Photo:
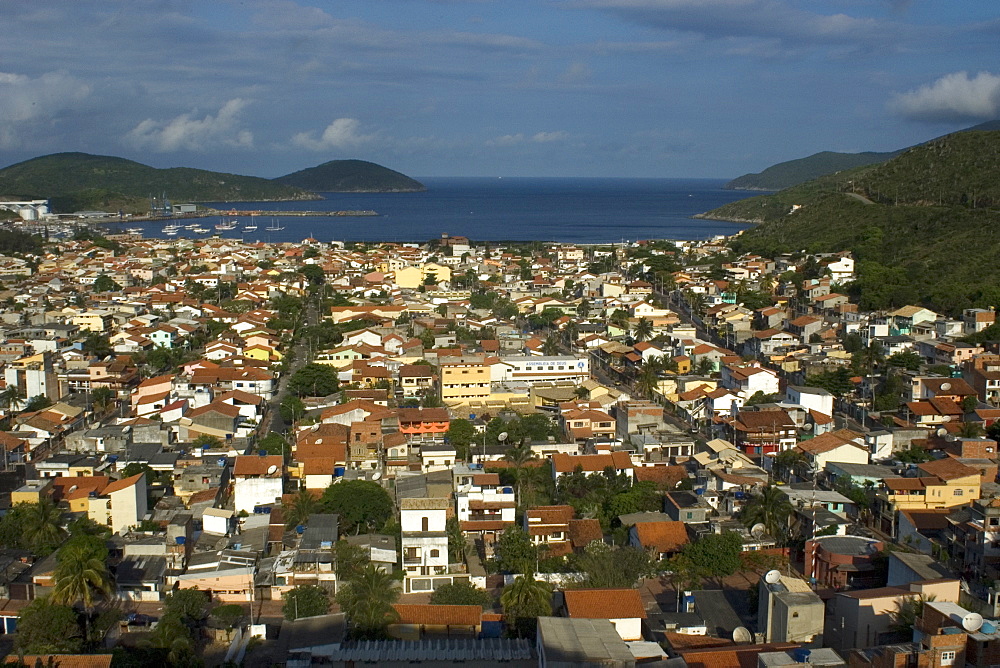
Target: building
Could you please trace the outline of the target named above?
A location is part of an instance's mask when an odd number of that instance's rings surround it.
[[[589,358],[585,356],[539,356],[531,355],[502,357],[496,366],[492,378],[493,382],[521,382],[531,384],[542,382],[553,382],[568,381],[578,385],[590,378]]]
[[[144,472],[109,484],[100,492],[88,497],[88,517],[93,521],[110,528],[112,532],[120,533],[137,524],[147,515],[147,487]]]
[[[452,504],[448,498],[403,498],[399,500],[403,561],[403,566],[407,575],[433,575],[446,573],[448,568],[448,538],[446,528],[447,516]]]
[[[464,356],[460,357],[444,357],[439,359],[438,364],[440,376],[439,381],[441,401],[446,404],[453,404],[486,399],[490,396],[491,388],[491,370],[484,356]]]
[[[799,642],[807,644],[821,645],[823,639],[825,607],[823,602],[804,580],[780,574],[776,582],[768,582],[766,577],[761,578],[758,585],[758,631],[764,635],[764,642]]]
[[[237,513],[241,512],[254,513],[256,509],[274,504],[283,495],[283,457],[279,455],[241,455],[236,457],[234,469],[234,506]]]
[[[562,592],[563,603],[562,608],[566,617],[573,619],[605,619],[610,621],[621,638],[626,641],[642,640],[642,622],[647,616],[639,591],[635,589],[567,589]]]
[[[806,578],[814,579],[818,587],[838,589],[869,587],[878,583],[872,580],[878,576],[873,560],[885,546],[882,542],[874,539],[858,536],[821,536],[806,541],[804,562]]]

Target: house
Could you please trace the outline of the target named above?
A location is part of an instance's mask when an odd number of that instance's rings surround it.
[[[865,447],[856,441],[864,438],[862,435],[853,433],[848,430],[841,430],[841,432],[830,432],[801,442],[794,448],[805,456],[808,466],[816,472],[826,470],[828,463],[869,464],[869,453]],[[849,438],[852,433],[857,439]]]
[[[427,638],[477,638],[482,630],[483,609],[477,605],[394,604],[393,607],[399,617],[386,629],[390,637],[402,640],[417,641]]]
[[[556,668],[567,668],[571,666],[611,666],[628,668],[636,666],[636,659],[628,644],[620,636],[611,622],[602,618],[573,618],[539,617],[537,624],[538,665]]]
[[[403,560],[403,566],[407,576],[416,575],[433,575],[446,573],[448,566],[448,538],[446,528],[447,515],[452,506],[448,498],[403,498],[399,500]]]
[[[796,444],[796,428],[794,422],[785,410],[742,410],[730,425],[735,444],[747,455],[764,455],[782,452],[791,448]]]
[[[571,474],[579,468],[585,473],[589,474],[596,473],[602,473],[610,467],[617,474],[623,474],[632,479],[634,475],[634,466],[628,453],[623,451],[616,451],[611,453],[582,455],[573,455],[562,453],[554,453],[551,457],[554,478],[558,480],[560,476]]]
[[[545,546],[545,556],[550,557],[563,556],[571,552],[581,550],[595,540],[604,540],[599,521],[592,519],[574,519],[574,511],[572,506],[539,506],[530,508],[524,513],[524,527],[533,544]]]
[[[638,522],[629,529],[629,544],[634,547],[639,547],[653,553],[656,559],[663,560],[679,552],[689,541],[684,522],[676,521],[654,521],[652,522]]]
[[[399,423],[399,432],[405,435],[410,442],[442,442],[450,426],[450,417],[447,408],[432,408],[400,408],[396,411]]]
[[[137,524],[147,515],[147,486],[144,472],[133,476],[110,483],[99,493],[88,497],[87,517],[97,523],[108,527],[112,532],[120,533]]]
[[[642,621],[647,615],[638,590],[634,589],[567,589],[562,592],[563,602],[561,608],[565,617],[572,619],[606,619],[612,623],[623,641],[636,641],[642,639]]]
[[[433,388],[436,377],[432,366],[425,364],[405,364],[400,366],[399,373],[399,386],[402,391],[404,397],[410,398],[418,395]]]
[[[283,495],[283,457],[279,455],[238,455],[236,459],[234,470],[234,506],[237,513],[241,512],[254,513],[258,508],[271,506]]]

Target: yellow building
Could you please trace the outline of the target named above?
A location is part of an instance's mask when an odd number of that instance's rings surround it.
[[[491,385],[491,372],[490,367],[486,362],[485,356],[465,356],[461,357],[446,357],[439,360],[441,399],[444,404],[464,403],[473,400],[482,400],[490,397]]]
[[[43,479],[41,480],[28,480],[25,485],[11,492],[11,506],[21,503],[37,504],[44,498],[51,495],[52,479]]]
[[[451,268],[447,266],[436,263],[426,263],[421,266],[410,266],[399,269],[394,272],[395,282],[400,288],[415,289],[424,283],[428,276],[433,275],[436,283],[451,281]]]
[[[104,310],[91,310],[77,313],[72,318],[72,324],[78,326],[83,330],[102,333],[109,330],[112,324],[113,315],[110,311]]]
[[[980,471],[950,457],[918,465],[918,478],[888,478],[883,481],[883,488],[878,491],[878,512],[883,531],[892,532],[895,526],[897,512],[901,510],[922,510],[945,509],[966,505],[980,497],[982,477]]]

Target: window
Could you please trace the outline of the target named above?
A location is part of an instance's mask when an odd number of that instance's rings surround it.
[[[421,531],[426,532],[429,530],[429,521],[428,517],[422,517],[421,520]]]
[[[964,493],[962,489],[958,489],[954,490],[954,496],[961,497],[959,496],[963,496]]]
[[[430,557],[433,558],[438,558],[440,555],[440,551],[437,549],[431,549],[430,552]]]
[[[941,654],[941,665],[949,665],[953,664],[955,659],[956,653],[955,651],[943,651]]]

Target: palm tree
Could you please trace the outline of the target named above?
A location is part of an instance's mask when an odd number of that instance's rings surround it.
[[[302,488],[294,496],[286,510],[286,528],[291,528],[300,525],[306,525],[310,516],[320,510],[320,503],[308,489]]]
[[[644,317],[641,317],[636,325],[634,332],[634,338],[638,341],[644,341],[650,338],[653,332],[653,327],[651,321]]]
[[[531,448],[523,444],[509,449],[504,455],[504,459],[514,465],[515,469],[515,476],[517,488],[517,502],[522,503],[521,492],[521,486],[524,475],[523,471],[526,463],[535,458],[535,455]]]
[[[897,603],[896,610],[889,613],[891,622],[890,627],[893,631],[908,634],[912,632],[916,620],[922,617],[924,607],[926,602],[935,600],[936,596],[932,594],[928,596],[922,595],[912,598],[904,599]]]
[[[743,509],[741,513],[741,519],[745,525],[750,526],[760,523],[764,525],[770,535],[781,541],[787,533],[788,519],[792,514],[793,508],[788,498],[777,486],[770,485],[764,488],[761,494],[753,496]]]
[[[519,636],[530,635],[531,624],[540,616],[547,616],[552,614],[552,589],[551,585],[527,575],[517,576],[514,582],[504,587],[500,600],[505,615]]]
[[[392,604],[399,598],[398,575],[384,571],[373,564],[369,563],[360,572],[348,579],[346,584],[337,594],[336,599],[353,627],[352,636],[356,639],[376,639],[385,637],[386,627],[399,617]]]
[[[49,546],[49,551],[60,543],[65,533],[60,524],[62,512],[49,498],[43,498],[36,504],[27,504],[24,520],[21,528],[23,537],[28,545],[34,550]]]
[[[548,336],[545,340],[542,347],[542,353],[547,356],[553,356],[559,354],[559,343],[556,335],[553,333]]]
[[[655,368],[647,365],[643,365],[642,371],[636,381],[636,389],[643,395],[648,398],[652,398],[659,386],[659,378]]]
[[[107,561],[108,553],[102,539],[92,536],[81,536],[68,542],[57,554],[57,564],[54,574],[55,584],[52,595],[52,601],[65,605],[72,605],[78,602],[82,602],[86,612],[85,619],[89,620],[97,600],[111,598],[114,588]]]
[[[26,396],[16,384],[12,384],[7,386],[3,392],[0,392],[0,405],[15,411],[21,406],[26,403]]]

